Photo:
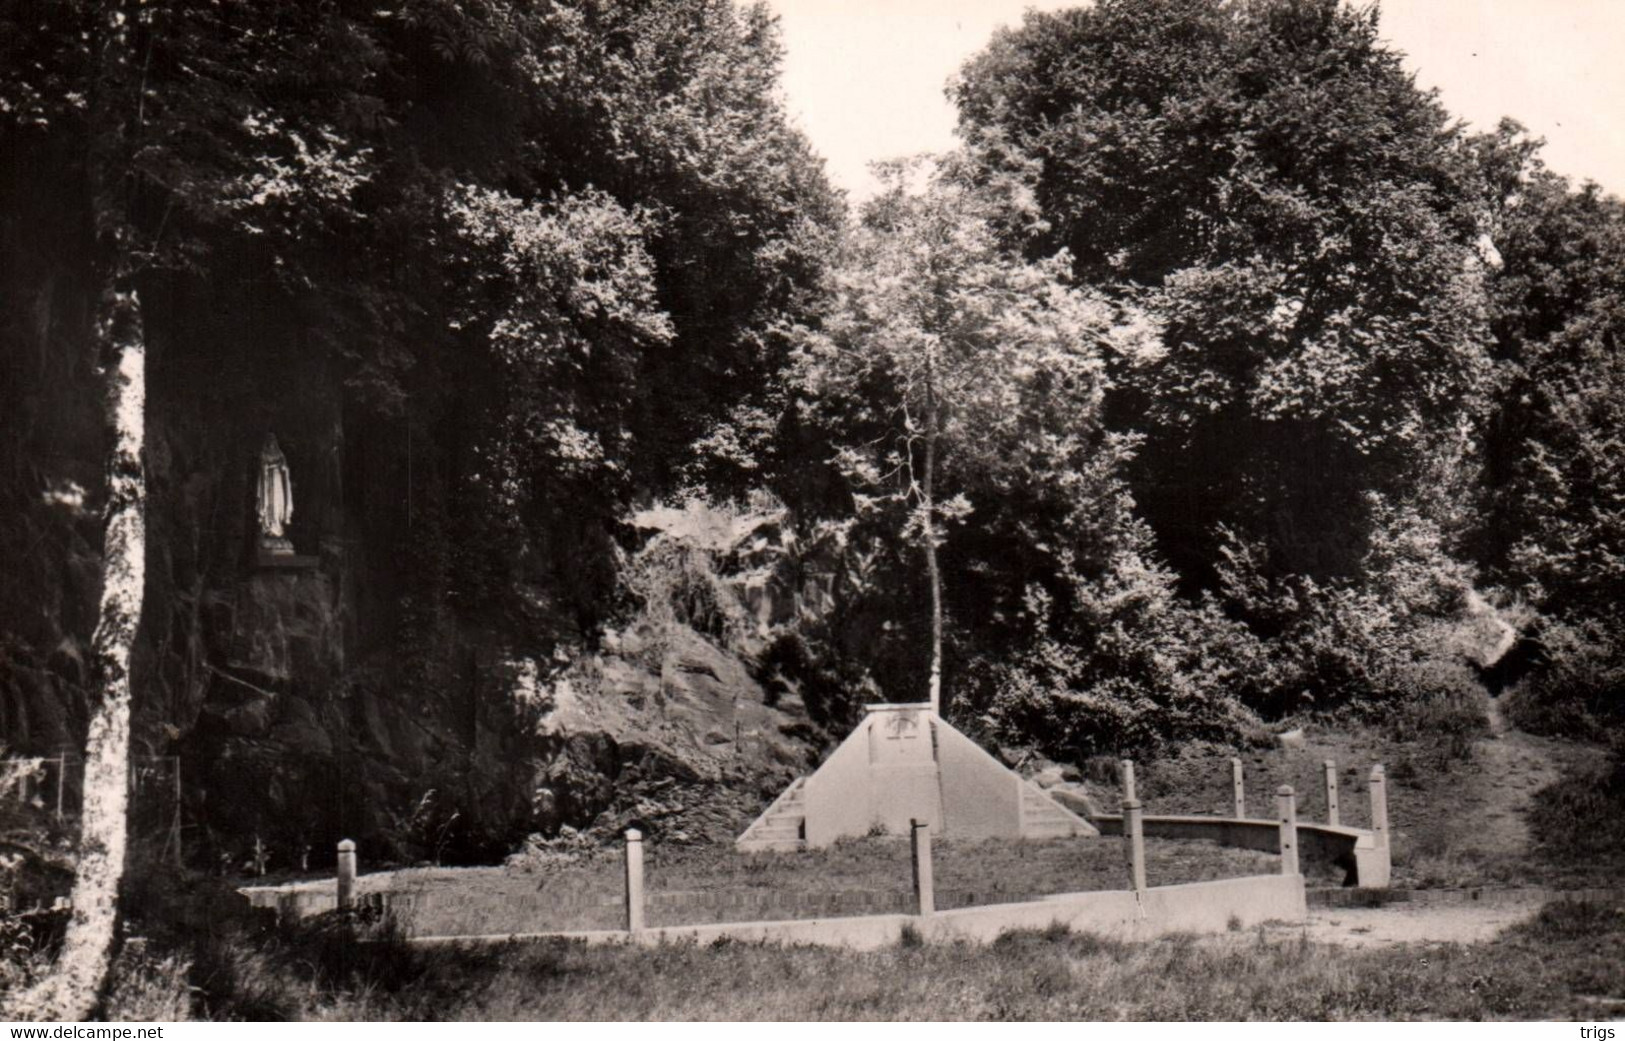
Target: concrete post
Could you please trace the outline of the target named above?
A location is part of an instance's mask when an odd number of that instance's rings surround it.
[[[61,820],[63,816],[64,792],[66,768],[66,753],[64,752],[57,757],[57,765],[58,763],[56,783],[55,816],[57,820]]]
[[[357,871],[357,862],[356,843],[352,840],[346,839],[340,841],[337,847],[338,853],[336,883],[337,897],[336,901],[338,910],[347,910],[354,905],[354,890]]]
[[[1327,810],[1327,823],[1332,826],[1340,826],[1340,820],[1337,768],[1334,760],[1329,759],[1324,762],[1324,781]]]
[[[1277,794],[1277,805],[1280,834],[1281,871],[1283,875],[1299,875],[1299,857],[1296,818],[1295,795],[1293,787],[1285,784],[1279,788]]]
[[[929,822],[911,818],[910,827],[914,887],[917,899],[917,913],[922,916],[932,915],[934,911],[934,888],[931,841]]]
[[[1144,835],[1141,803],[1136,799],[1123,799],[1122,808],[1124,827],[1125,851],[1131,883],[1136,894],[1142,894],[1146,888]]]
[[[1372,767],[1369,777],[1369,788],[1372,829],[1376,845],[1380,848],[1387,849],[1390,845],[1385,778],[1385,769],[1380,763]]]
[[[1241,819],[1246,819],[1246,807],[1243,766],[1241,759],[1232,757],[1230,761],[1231,767],[1233,795],[1234,818]]]
[[[1125,801],[1132,801],[1137,799],[1134,765],[1132,760],[1124,759],[1121,763],[1121,774],[1122,796]]]
[[[625,910],[626,928],[629,933],[640,933],[645,927],[644,871],[643,866],[643,836],[641,831],[634,827],[625,831]]]

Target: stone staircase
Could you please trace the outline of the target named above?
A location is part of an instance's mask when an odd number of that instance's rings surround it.
[[[1065,808],[1031,782],[1023,781],[1021,789],[1021,833],[1023,838],[1049,838],[1097,835],[1097,829],[1081,817]]]
[[[797,778],[750,826],[736,841],[736,849],[742,852],[783,851],[800,851],[806,849],[804,822],[805,818],[805,778]]]

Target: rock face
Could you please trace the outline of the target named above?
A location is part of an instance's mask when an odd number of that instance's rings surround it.
[[[1519,630],[1476,590],[1469,589],[1466,594],[1462,617],[1453,636],[1452,642],[1460,654],[1481,671],[1492,670],[1514,648],[1519,638]]]
[[[559,679],[548,694],[536,730],[543,735],[543,752],[535,761],[536,820],[595,821],[603,832],[615,832],[633,822],[668,839],[728,841],[776,790],[810,765],[809,728],[799,705],[787,700],[768,708],[762,691],[739,660],[691,631],[681,631],[665,646],[652,650],[637,636],[611,640],[618,653],[598,657]],[[666,798],[673,783],[687,793],[687,800]]]
[[[402,430],[352,409],[334,363],[276,349],[306,333],[281,314],[240,312],[197,287],[192,298],[164,301],[149,314],[148,583],[134,671],[136,756],[179,757],[185,854],[196,864],[239,871],[258,841],[274,870],[321,866],[340,837],[356,838],[375,863],[387,859],[497,859],[531,836],[638,819],[676,835],[731,834],[737,820],[806,764],[811,732],[792,698],[773,708],[738,656],[682,626],[664,634],[655,655],[648,634],[626,633],[599,655],[595,627],[548,605],[544,588],[527,616],[477,617],[424,594],[426,571],[454,566],[457,549],[424,505],[423,478],[401,462]],[[88,295],[65,272],[44,265],[0,324],[0,570],[9,584],[0,601],[0,737],[10,754],[52,755],[81,750],[96,681],[85,669],[99,590],[103,469],[108,440],[100,375],[88,350]],[[266,433],[275,433],[288,460],[297,508],[287,534],[302,561],[267,568],[258,557],[253,483]],[[138,790],[134,809],[138,844],[172,821],[171,787]],[[772,575],[753,572],[738,594],[765,626],[788,609],[772,602]]]

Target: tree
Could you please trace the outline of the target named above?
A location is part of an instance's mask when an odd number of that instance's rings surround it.
[[[1494,408],[1485,425],[1484,510],[1477,545],[1485,565],[1550,615],[1577,621],[1609,615],[1625,570],[1625,470],[1621,470],[1618,433],[1625,397],[1625,205],[1590,183],[1577,188],[1545,168],[1539,157],[1540,144],[1509,120],[1493,132],[1472,139],[1484,187],[1485,207],[1499,259],[1489,286],[1499,376]]]
[[[1375,525],[1368,492],[1394,502],[1418,497],[1419,477],[1447,482],[1419,494],[1441,508],[1461,501],[1451,482],[1469,467],[1465,432],[1484,407],[1489,375],[1476,198],[1459,133],[1433,96],[1417,89],[1397,54],[1380,43],[1376,9],[1355,10],[1332,0],[1106,0],[1090,8],[1029,16],[967,65],[954,91],[969,151],[983,180],[1016,179],[1028,184],[1043,220],[1012,228],[1011,235],[1035,255],[1068,247],[1078,279],[1142,302],[1164,322],[1164,352],[1120,368],[1109,409],[1114,421],[1147,439],[1134,470],[1133,488],[1162,545],[1192,587],[1216,583],[1221,525],[1263,541],[1274,574],[1307,574],[1322,580],[1354,579]]]
[[[93,644],[101,697],[91,721],[85,751],[85,775],[78,858],[71,896],[73,911],[54,972],[32,991],[21,995],[13,1012],[55,1018],[85,1019],[95,1003],[110,962],[115,932],[118,892],[124,869],[130,769],[131,661],[145,598],[146,496],[143,450],[145,435],[145,351],[138,298],[132,292],[105,304],[103,337],[117,361],[109,376],[116,440],[109,462],[109,484],[101,604]]]
[[[1619,431],[1625,422],[1625,205],[1588,182],[1577,188],[1543,166],[1539,142],[1510,120],[1471,141],[1481,179],[1484,211],[1499,261],[1488,284],[1498,372],[1493,410],[1484,423],[1484,477],[1478,496],[1483,507],[1473,546],[1488,573],[1538,613],[1530,627],[1540,668],[1528,677],[1520,724],[1568,734],[1607,733],[1624,709],[1619,693],[1625,672],[1625,620],[1618,606],[1618,591],[1625,582],[1625,476]]]
[[[1089,527],[1109,532],[1127,504],[1111,473],[1128,445],[1107,435],[1100,423],[1108,351],[1135,348],[1111,304],[1066,285],[1066,256],[1031,264],[1003,253],[992,225],[999,208],[946,173],[930,172],[918,161],[883,165],[884,188],[850,233],[819,328],[800,329],[795,382],[803,421],[828,437],[828,461],[845,482],[859,526],[879,527],[919,552],[923,562],[929,631],[926,696],[935,710],[944,706],[944,636],[950,592],[943,551],[961,528],[960,541],[1027,537],[1027,552],[980,563],[1001,574],[990,580],[972,579],[975,561],[954,558],[965,586],[963,621],[976,631],[1003,612],[1018,610],[1027,583],[1073,552],[1110,556],[1110,545],[1091,544]],[[1022,506],[1041,503],[1043,513],[1068,517],[1071,531],[1051,532]],[[1082,518],[1111,518],[1089,526]]]
[[[131,688],[130,665],[144,599],[146,544],[144,458],[146,360],[140,299],[132,280],[139,265],[132,254],[123,187],[103,163],[116,164],[129,147],[129,93],[136,11],[124,5],[110,5],[81,53],[94,63],[93,96],[101,106],[91,139],[94,155],[90,166],[89,207],[97,233],[101,289],[95,331],[96,351],[108,372],[108,402],[116,439],[109,458],[102,596],[93,642],[94,672],[101,696],[91,719],[85,754],[86,767],[78,862],[71,896],[73,911],[55,971],[15,1001],[14,1013],[51,1018],[85,1019],[95,1003],[111,957],[119,883],[123,877],[128,797]],[[33,116],[44,121],[54,101],[40,92]]]

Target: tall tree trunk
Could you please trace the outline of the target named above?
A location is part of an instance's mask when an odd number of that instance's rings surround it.
[[[98,341],[117,364],[108,381],[116,439],[110,462],[104,557],[104,583],[93,645],[95,666],[103,696],[90,723],[85,758],[84,802],[81,819],[80,852],[72,893],[72,915],[54,972],[20,1000],[28,1019],[83,1020],[93,1011],[109,966],[117,916],[117,896],[125,865],[130,762],[130,661],[142,609],[145,577],[145,479],[143,460],[145,413],[145,342],[140,302],[134,290],[115,282],[104,299],[97,331]]]
[[[142,307],[132,282],[135,269],[127,202],[132,186],[129,162],[131,123],[139,124],[146,84],[134,72],[132,32],[151,23],[142,0],[110,0],[99,7],[99,54],[90,80],[87,168],[90,209],[103,280],[93,336],[95,350],[107,372],[107,404],[116,438],[109,459],[103,559],[103,587],[92,649],[92,675],[102,694],[90,722],[87,738],[78,859],[71,896],[72,912],[61,951],[50,975],[20,996],[8,1011],[16,1018],[83,1020],[95,1009],[108,972],[116,933],[118,892],[125,868],[130,780],[131,659],[143,607],[145,578],[145,340]]]
[[[928,699],[933,713],[941,714],[943,631],[943,615],[941,577],[938,559],[934,512],[934,475],[937,432],[938,409],[932,393],[926,416],[927,427],[922,488],[922,529],[927,572],[931,601],[931,639],[928,684]]]

